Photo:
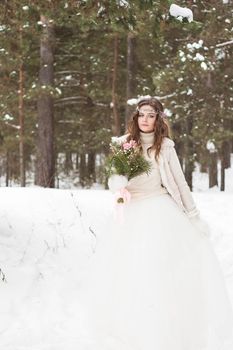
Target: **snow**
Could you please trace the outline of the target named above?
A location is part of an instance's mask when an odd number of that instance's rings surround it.
[[[119,5],[120,7],[124,7],[127,8],[131,6],[129,4],[128,1],[124,0],[118,0],[116,1],[117,5]]]
[[[0,267],[5,275],[7,283],[0,280],[0,306],[1,310],[0,327],[1,336],[0,341],[0,350],[85,350],[79,337],[85,336],[85,329],[80,321],[79,308],[76,292],[80,281],[101,237],[101,229],[113,210],[113,200],[111,192],[103,189],[93,190],[73,190],[43,189],[38,187],[24,188],[8,188],[0,187]],[[211,228],[211,240],[221,263],[230,297],[233,305],[233,196],[232,169],[226,169],[226,180],[227,188],[226,192],[220,192],[218,188],[208,189],[208,174],[200,173],[197,166],[194,175],[194,191],[193,195],[199,209]]]
[[[165,107],[164,112],[167,117],[171,117],[172,115],[172,111],[170,109],[166,108]]]
[[[204,61],[205,60],[204,56],[199,53],[196,53],[196,56],[192,59],[195,61]]]
[[[75,291],[78,287],[78,282],[94,251],[97,243],[101,236],[99,228],[111,209],[112,198],[109,191],[99,190],[81,190],[77,191],[34,188],[1,188],[0,219],[0,266],[6,277],[7,283],[1,281],[0,298],[1,311],[0,328],[1,335],[0,348],[8,350],[29,349],[67,349],[77,349],[79,330]]]
[[[205,62],[201,62],[201,65],[200,65],[203,70],[207,70],[208,68],[207,64]]]
[[[177,19],[182,21],[184,19],[182,18],[187,18],[189,22],[192,22],[193,20],[193,14],[192,10],[189,9],[185,7],[181,7],[175,4],[171,4],[169,11],[171,16],[176,17]]]
[[[149,98],[148,99],[152,97],[151,95],[139,95],[138,98],[134,98],[130,99],[127,100],[127,104],[132,106],[138,104],[141,100],[145,99]]]
[[[202,47],[203,45],[203,40],[201,39],[197,42],[189,43],[187,44],[187,48],[192,52],[195,50],[193,49],[198,49]]]
[[[127,100],[127,104],[131,106],[137,105],[141,100],[148,99],[154,97],[152,98],[156,98],[160,100],[167,99],[165,98],[171,97],[176,94],[173,94],[175,93],[169,95],[163,96],[159,96],[143,95],[138,95],[138,97],[136,98],[132,98]]]
[[[206,148],[211,152],[216,152],[216,148],[214,143],[210,140],[209,139],[206,145]]]
[[[62,93],[62,92],[57,86],[55,89],[58,93],[60,96]]]
[[[13,117],[7,113],[4,115],[3,116],[3,120],[7,121],[11,121],[14,120],[14,117]]]

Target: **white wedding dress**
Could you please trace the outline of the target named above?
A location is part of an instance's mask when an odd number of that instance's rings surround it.
[[[186,215],[177,205],[161,184],[161,180],[156,161],[153,161],[153,169],[149,176],[145,174],[131,180],[127,187],[132,196],[130,203],[125,207],[123,224],[111,218],[106,224],[105,230],[88,267],[85,276],[81,281],[77,293],[77,297],[81,305],[80,314],[86,337],[82,350],[233,350],[233,315],[232,306],[227,291],[223,274],[209,238],[205,236],[194,227]]]

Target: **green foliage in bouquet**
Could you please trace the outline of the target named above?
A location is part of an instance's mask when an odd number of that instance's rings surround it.
[[[110,143],[111,152],[106,161],[106,168],[108,177],[114,174],[122,175],[126,176],[129,180],[144,173],[150,174],[149,173],[151,170],[151,163],[143,157],[136,142],[132,140],[124,143],[114,142]]]

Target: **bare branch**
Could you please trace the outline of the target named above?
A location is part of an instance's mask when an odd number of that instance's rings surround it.
[[[233,40],[229,40],[231,41],[224,42],[216,45],[216,47],[221,47],[229,45],[232,45],[233,44]]]
[[[15,129],[19,130],[20,128],[20,126],[18,125],[12,124],[6,121],[2,122],[5,124],[3,125],[9,126]]]

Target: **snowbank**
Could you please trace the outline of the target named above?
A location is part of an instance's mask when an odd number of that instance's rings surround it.
[[[0,281],[0,307],[1,311],[0,326],[0,348],[6,350],[87,350],[82,347],[79,337],[85,333],[79,318],[78,301],[76,295],[80,280],[101,236],[101,228],[112,211],[112,197],[109,191],[101,190],[61,190],[34,188],[0,188],[0,267],[5,275],[7,282]],[[233,210],[233,193],[207,192],[194,193],[195,200],[203,215],[210,225],[212,230],[211,238],[222,267],[233,304],[233,224],[231,215]]]

